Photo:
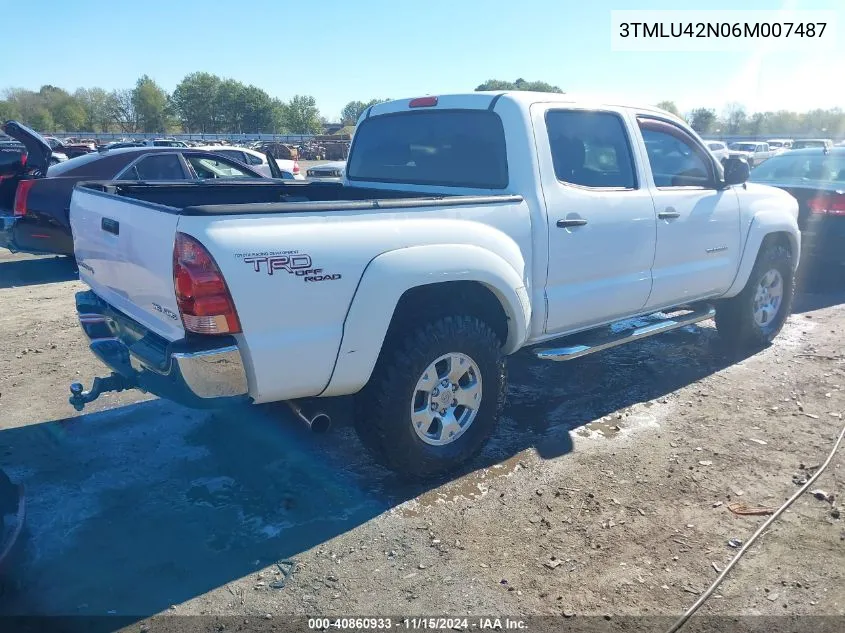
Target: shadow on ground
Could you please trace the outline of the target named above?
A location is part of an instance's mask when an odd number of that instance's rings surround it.
[[[24,286],[67,281],[78,279],[78,273],[75,260],[71,257],[43,257],[0,261],[0,289]]]
[[[159,612],[240,578],[277,561],[293,557],[445,482],[411,485],[396,483],[396,477],[372,463],[351,430],[348,399],[327,402],[337,426],[328,436],[312,436],[281,406],[248,407],[201,413],[158,400],[0,432],[0,458],[14,480],[27,484],[29,504],[28,537],[20,564],[10,572],[11,588],[0,602],[0,614],[115,614],[139,617]],[[509,403],[495,439],[464,473],[490,467],[531,448],[548,460],[572,451],[570,430],[621,408],[661,397],[742,359],[721,346],[712,326],[687,328],[568,363],[539,362],[526,351],[511,358]]]

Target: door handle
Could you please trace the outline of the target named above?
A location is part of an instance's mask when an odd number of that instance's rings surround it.
[[[113,219],[109,218],[103,217],[101,221],[101,230],[111,233],[115,235],[119,235],[119,222]]]
[[[573,218],[571,219],[565,219],[557,220],[556,225],[560,228],[568,228],[582,226],[586,225],[588,223],[586,219],[580,218]]]
[[[662,212],[658,213],[658,218],[666,220],[679,218],[681,214],[672,208],[670,207]]]

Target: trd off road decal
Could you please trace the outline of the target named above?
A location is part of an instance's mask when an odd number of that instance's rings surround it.
[[[314,267],[311,256],[297,251],[269,251],[265,252],[236,253],[235,257],[240,259],[257,273],[265,272],[269,276],[283,271],[300,278],[305,282],[314,282],[338,280],[342,278],[340,273],[330,274],[325,273],[324,269]]]

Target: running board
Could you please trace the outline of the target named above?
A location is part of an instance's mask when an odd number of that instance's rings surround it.
[[[579,339],[577,343],[561,347],[535,349],[534,352],[540,360],[567,361],[631,342],[649,337],[653,335],[674,330],[706,320],[714,318],[715,310],[712,306],[707,305],[678,316],[667,317],[653,323],[615,333],[608,327],[597,330],[571,336],[565,338]]]

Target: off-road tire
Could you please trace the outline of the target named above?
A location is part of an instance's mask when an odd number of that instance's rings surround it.
[[[439,477],[452,473],[479,453],[496,428],[505,399],[506,387],[506,370],[500,341],[490,326],[475,316],[455,315],[438,318],[427,324],[418,324],[388,340],[368,384],[356,397],[355,428],[361,440],[378,462],[407,479],[427,479]],[[450,444],[435,447],[422,441],[411,424],[411,402],[417,382],[428,365],[442,355],[455,352],[465,354],[475,362],[481,373],[482,390],[481,403],[471,424],[463,434]]]
[[[792,254],[788,248],[781,244],[770,243],[764,246],[760,252],[744,289],[736,296],[719,302],[716,307],[715,321],[718,333],[727,344],[742,349],[756,349],[764,347],[771,343],[781,330],[791,311],[794,296],[795,278]],[[783,296],[775,318],[763,328],[754,321],[754,302],[757,288],[765,274],[772,269],[778,270],[783,280]]]

